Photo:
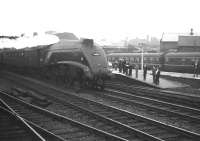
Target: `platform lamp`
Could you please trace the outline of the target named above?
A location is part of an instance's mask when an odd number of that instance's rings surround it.
[[[144,54],[143,56],[144,52],[143,47],[144,43],[139,43],[140,48],[141,52],[141,69],[143,72],[143,68],[144,56],[143,58]]]

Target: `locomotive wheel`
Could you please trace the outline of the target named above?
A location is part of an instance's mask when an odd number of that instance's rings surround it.
[[[80,82],[76,81],[75,80],[73,87],[73,90],[74,88],[75,92],[79,92],[81,88],[81,86]]]
[[[101,87],[100,88],[100,90],[104,90],[104,80],[101,78],[100,77],[97,81],[97,86]]]
[[[100,88],[103,92],[104,88],[104,85],[100,86]]]

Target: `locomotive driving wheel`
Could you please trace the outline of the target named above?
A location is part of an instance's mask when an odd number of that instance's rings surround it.
[[[100,87],[100,90],[104,90],[104,80],[102,78],[98,78],[97,81],[97,87]]]

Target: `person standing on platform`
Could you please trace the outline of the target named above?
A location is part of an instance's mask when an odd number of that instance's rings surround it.
[[[156,80],[155,81],[158,86],[159,83],[160,71],[159,65],[156,70]]]
[[[122,60],[120,58],[119,63],[119,71],[121,74],[122,70]]]
[[[125,74],[128,75],[129,66],[129,62],[126,63]]]
[[[125,69],[126,65],[126,61],[125,58],[122,62],[122,66],[123,74],[125,74],[125,71],[126,67]]]
[[[197,59],[194,64],[194,77],[198,77],[199,65],[199,63]]]
[[[132,72],[133,66],[132,64],[129,64],[129,76],[132,76]]]
[[[147,70],[147,68],[146,63],[143,68],[143,79],[146,80]]]
[[[157,82],[155,81],[156,77],[156,67],[154,66],[153,65],[152,70],[153,82],[153,83]]]
[[[137,63],[135,66],[135,70],[136,78],[138,78],[138,71],[139,67]]]
[[[118,63],[117,60],[115,60],[114,64],[114,68],[116,71],[118,67]]]

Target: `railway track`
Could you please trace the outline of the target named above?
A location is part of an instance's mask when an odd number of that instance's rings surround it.
[[[122,110],[116,108],[111,106],[105,105],[103,105],[94,101],[89,100],[85,99],[72,95],[70,95],[66,94],[61,97],[61,92],[57,93],[54,92],[54,96],[55,95],[61,99],[65,101],[62,102],[67,102],[76,105],[83,109],[83,108],[94,112],[100,115],[102,115],[113,120],[123,124],[141,132],[141,131],[156,138],[160,140],[178,140],[176,139],[185,140],[195,140],[200,136],[195,134],[191,132],[189,132],[170,126],[161,123],[144,117]]]
[[[136,85],[122,83],[117,81],[118,82],[110,82],[110,81],[106,83],[106,86],[109,88],[126,92],[130,93],[134,95],[142,96],[163,101],[177,104],[194,108],[196,108],[200,109],[200,96],[191,94],[177,92],[165,90],[152,88]]]
[[[67,96],[61,97],[59,95],[60,100],[58,100],[58,95],[53,95],[55,96],[48,96],[48,98],[52,101],[53,101],[51,105],[49,105],[46,109],[53,111],[59,114],[82,123],[97,129],[101,130],[102,132],[104,131],[117,137],[118,138],[125,141],[126,140],[136,140],[141,141],[145,140],[154,141],[161,141],[161,140],[137,130],[113,120],[104,116],[97,114],[94,112],[85,108],[78,106],[70,102],[69,101],[73,99],[69,98],[68,97],[68,102],[65,100],[62,99]]]
[[[5,141],[52,141],[64,141],[64,140],[53,134],[45,130],[30,122],[25,120],[19,115],[8,105],[1,99],[0,100],[0,122],[1,124],[0,129],[1,132],[0,136],[0,140]]]
[[[62,102],[67,102],[74,105],[78,105],[80,107],[78,108],[83,108],[94,112],[102,116],[106,117],[123,124],[141,132],[141,131],[148,135],[150,135],[156,139],[163,140],[198,140],[199,136],[199,134],[197,134],[181,129],[161,123],[157,121],[153,120],[128,112],[127,111],[118,109],[114,107],[108,105],[104,105],[99,102],[99,103],[80,97],[74,96],[75,95],[70,95],[66,93],[61,98],[61,91],[57,90],[54,89],[53,95],[58,97],[58,94],[60,99],[65,100]],[[46,91],[47,94],[52,93],[52,91],[48,90],[50,91]],[[54,88],[47,88],[49,89],[53,89]],[[41,87],[40,89],[45,89]],[[121,102],[117,101],[115,101],[119,103]]]
[[[85,99],[76,97],[75,99],[71,99],[70,97],[70,102],[74,103],[73,104],[83,108],[88,109],[94,112],[109,118],[113,120],[117,121],[123,124],[131,127],[138,130],[143,132],[156,138],[158,138],[161,140],[179,140],[177,139],[184,140],[197,140],[200,136],[200,135],[187,131],[171,126],[164,124],[160,123],[160,122],[143,117],[136,114],[131,113],[124,110],[121,110],[117,108],[111,106],[100,104],[102,103],[98,103],[95,101],[93,101]]]
[[[171,127],[167,125],[160,124],[159,122],[151,120],[141,116],[124,111],[111,106],[109,106],[103,105],[94,101],[89,101],[85,99],[84,100],[76,97],[73,100],[72,97],[71,95],[70,98],[67,99],[65,98],[65,103],[68,102],[74,105],[78,105],[82,110],[89,110],[95,113],[113,120],[123,124],[141,132],[143,132],[145,133],[161,140],[173,140],[182,139],[180,140],[191,138],[184,135],[185,134],[186,134],[195,140],[200,136],[197,135],[183,130],[179,130],[178,128]],[[182,132],[183,133],[178,133],[178,132]],[[63,100],[64,98],[64,97],[62,98]]]
[[[93,93],[88,91],[83,94],[83,93],[79,96],[84,97],[86,97],[95,101],[100,101],[98,102],[104,101],[104,103],[135,113],[154,119],[164,123],[168,124],[194,132],[199,134],[200,132],[200,110],[192,108],[185,106],[174,104],[156,100],[143,97],[139,96],[135,96],[128,93],[117,91],[109,90],[111,91],[102,93],[97,92]]]
[[[14,111],[20,115],[25,119],[32,122],[37,125],[43,128],[60,137],[66,140],[74,141],[83,140],[88,140],[86,141],[94,140],[105,141],[103,140],[124,141],[123,139],[119,138],[98,130],[96,129],[67,118],[49,111],[45,110],[33,105],[24,102],[6,94],[5,92],[1,92],[0,94],[0,98],[6,102]]]
[[[18,117],[11,112],[9,110],[2,107],[0,107],[0,140],[3,141],[34,141],[32,140],[41,141],[45,141],[45,139],[38,134],[38,133],[33,130],[26,124]]]

